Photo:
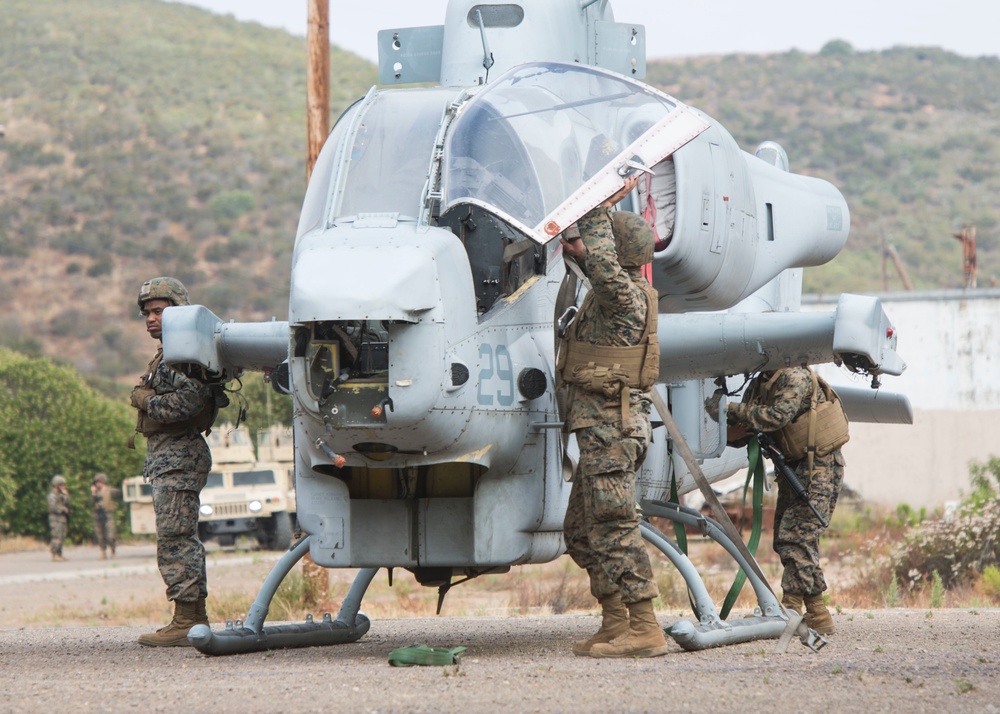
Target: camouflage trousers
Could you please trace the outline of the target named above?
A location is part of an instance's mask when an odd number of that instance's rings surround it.
[[[165,584],[167,599],[189,602],[208,597],[204,546],[198,538],[198,524],[200,500],[199,494],[207,479],[207,474],[193,475],[188,473],[168,472],[152,478],[153,503],[156,522],[157,542],[157,564]],[[198,486],[196,490],[190,489],[192,485]]]
[[[820,594],[828,588],[820,563],[819,540],[824,528],[806,504],[798,499],[792,490],[779,479],[778,484],[778,497],[775,511],[773,548],[778,555],[784,568],[781,583],[783,592],[801,594],[806,596]],[[805,460],[790,465],[795,469],[807,491],[811,502],[828,523],[837,503],[844,475],[844,461],[840,451],[836,451],[831,454],[815,459],[813,472],[809,475]]]
[[[648,435],[639,438],[625,437],[616,425],[599,425],[575,431],[580,449],[580,462],[574,479],[564,522],[564,537],[569,555],[589,575],[591,592],[599,601],[618,592],[626,604],[657,598],[658,592],[648,554],[639,529],[640,518],[636,501],[635,468],[645,453]]]
[[[116,527],[114,519],[114,514],[101,509],[94,510],[94,530],[99,548],[103,551],[110,547],[113,553],[116,547],[117,539]]]
[[[49,514],[50,540],[50,551],[52,555],[62,555],[63,545],[68,533],[68,517],[61,515],[55,515]]]

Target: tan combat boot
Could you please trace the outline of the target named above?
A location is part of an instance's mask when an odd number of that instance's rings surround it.
[[[666,654],[668,649],[663,632],[658,623],[651,599],[627,605],[629,614],[629,632],[611,642],[595,644],[591,649],[591,656],[597,658],[621,658],[628,657],[643,658],[660,656]]]
[[[188,646],[187,633],[196,624],[208,624],[200,623],[196,620],[197,601],[174,601],[175,609],[172,621],[165,627],[158,629],[155,633],[142,635],[138,639],[139,644],[147,646]]]
[[[199,624],[210,625],[207,614],[206,598],[199,598],[195,603],[195,624]]]
[[[805,596],[804,601],[806,612],[804,617],[806,625],[811,629],[821,635],[831,635],[835,633],[835,629],[832,617],[828,609],[823,601],[823,593]]]
[[[602,614],[602,624],[598,632],[587,640],[575,641],[571,647],[575,656],[589,656],[594,645],[600,643],[607,643],[618,637],[625,635],[629,628],[628,610],[621,600],[620,594],[616,593],[601,600]]]
[[[101,549],[101,554],[100,559],[103,560],[107,560],[107,553],[105,549]]]
[[[800,615],[804,614],[804,597],[802,594],[791,592],[784,592],[782,596],[781,603],[783,607],[790,611],[793,611]]]

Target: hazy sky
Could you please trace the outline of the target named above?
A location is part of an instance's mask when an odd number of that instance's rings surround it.
[[[882,50],[896,45],[941,47],[965,56],[1000,55],[1000,1],[988,0],[760,0],[610,0],[617,20],[646,25],[648,58],[746,52],[782,52],[793,48],[815,53],[830,39],[843,39],[859,50]],[[339,0],[330,0],[331,43],[376,62],[376,34],[379,29],[442,24],[448,0],[362,0],[350,3]],[[224,14],[305,35],[307,0],[176,0]]]

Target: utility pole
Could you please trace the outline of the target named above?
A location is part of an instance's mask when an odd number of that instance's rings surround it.
[[[329,16],[329,0],[308,0],[307,51],[308,56],[307,73],[307,141],[306,178],[307,184],[329,131],[329,87],[330,65]],[[302,558],[302,572],[305,592],[304,597],[309,605],[322,606],[329,597],[329,576],[326,568],[316,564],[308,551]]]
[[[308,0],[307,51],[308,55],[307,74],[307,142],[306,179],[310,177],[317,158],[329,132],[329,89],[330,67],[329,14],[329,0]]]
[[[895,269],[901,280],[905,290],[912,291],[912,285],[899,254],[891,243],[887,241],[883,235],[881,239],[882,247],[882,275],[883,291],[888,291],[888,279],[886,266],[887,258],[891,260]]]
[[[969,224],[965,224],[959,233],[953,234],[953,237],[960,241],[963,247],[963,286],[965,289],[976,288],[977,284],[976,265],[976,229],[975,225]]]

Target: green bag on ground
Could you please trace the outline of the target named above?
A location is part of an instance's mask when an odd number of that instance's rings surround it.
[[[388,660],[390,665],[400,667],[419,665],[444,666],[458,664],[459,655],[468,648],[462,646],[449,649],[441,647],[435,648],[419,643],[415,643],[408,646],[395,649],[390,653]]]

